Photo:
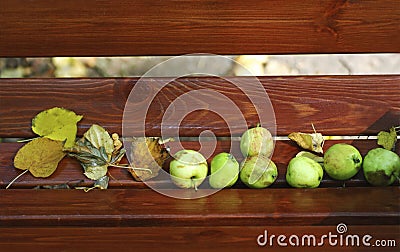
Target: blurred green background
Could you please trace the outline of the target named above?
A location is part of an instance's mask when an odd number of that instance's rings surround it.
[[[217,75],[240,76],[248,74],[236,65],[239,64],[245,66],[252,74],[260,76],[267,75],[325,75],[342,74],[346,75],[353,74],[400,74],[400,54],[342,54],[340,55],[251,55],[229,56],[234,62],[219,61],[207,56],[190,57],[179,64],[158,68],[156,74],[160,76],[165,75],[178,75],[184,69],[194,69],[201,71],[212,72]],[[170,58],[171,57],[65,57],[43,58],[0,58],[0,78],[51,77],[128,77],[141,76],[154,66]]]

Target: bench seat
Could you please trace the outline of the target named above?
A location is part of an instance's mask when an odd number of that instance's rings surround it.
[[[84,177],[81,166],[73,159],[65,158],[51,177],[39,179],[27,174],[18,179],[8,190],[4,189],[11,180],[21,172],[12,166],[13,157],[23,143],[0,143],[0,206],[0,222],[1,226],[0,249],[42,246],[47,249],[64,247],[68,245],[69,250],[81,249],[82,242],[71,242],[82,238],[95,248],[124,247],[126,241],[137,249],[151,249],[150,240],[158,239],[158,246],[172,246],[176,252],[186,250],[185,243],[189,242],[194,250],[214,250],[221,248],[237,251],[245,249],[254,250],[260,247],[255,239],[266,230],[271,234],[312,234],[318,237],[335,231],[338,224],[344,223],[352,234],[363,234],[370,233],[375,237],[398,239],[400,219],[399,190],[398,182],[388,187],[372,187],[367,184],[361,172],[347,182],[335,181],[325,175],[320,187],[316,189],[291,189],[284,180],[287,163],[300,150],[295,143],[283,138],[293,131],[312,132],[311,123],[324,135],[351,136],[353,139],[329,140],[325,142],[325,149],[337,142],[353,143],[364,156],[370,149],[377,147],[376,139],[366,139],[398,123],[400,117],[399,88],[400,76],[322,76],[304,77],[261,77],[260,79],[274,106],[277,124],[277,138],[275,150],[272,158],[278,166],[279,174],[277,181],[269,188],[259,190],[249,189],[239,182],[232,188],[220,191],[208,197],[194,200],[182,200],[166,197],[150,189],[142,182],[136,182],[125,169],[109,168],[111,178],[108,190],[94,190],[87,193],[80,190],[66,190],[31,189],[39,185],[75,184],[78,180],[82,186],[90,186],[93,182]],[[30,129],[32,117],[42,110],[55,106],[63,106],[85,116],[79,124],[79,136],[94,123],[100,124],[110,131],[121,133],[122,114],[127,97],[138,78],[121,79],[0,79],[1,136],[24,138],[35,136]],[[244,111],[249,127],[257,124],[256,118],[241,94],[226,88],[227,80],[214,77],[190,77],[175,80],[159,93],[168,103],[180,92],[205,88],[221,92],[236,99]],[[221,120],[210,120],[209,124],[192,117],[182,122],[182,135],[195,137],[205,129],[215,128],[218,141],[214,154],[229,150],[232,139],[232,153],[241,161],[238,132],[229,138]],[[160,110],[157,106],[168,105],[160,103],[149,111],[148,134],[157,136],[159,132]],[[181,143],[185,148],[197,150],[200,146],[199,142],[189,138]],[[195,190],[172,189],[183,195],[195,194]],[[161,79],[149,78],[149,85]],[[324,243],[324,249],[331,250],[332,246]],[[159,185],[166,181],[154,180]],[[246,77],[240,77],[240,81],[246,81]],[[275,244],[274,249],[283,249]],[[175,148],[171,141],[171,149]]]

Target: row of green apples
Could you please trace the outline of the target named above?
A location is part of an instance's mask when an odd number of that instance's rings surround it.
[[[338,180],[347,180],[354,176],[362,167],[367,181],[371,184],[377,186],[384,186],[392,184],[400,176],[400,157],[394,152],[381,148],[370,150],[364,159],[356,148],[348,144],[340,143],[332,146],[327,150],[322,160],[322,164],[307,155],[298,155],[289,162],[286,173],[286,180],[290,186],[300,188],[314,188],[319,186],[325,171],[331,178]],[[273,161],[269,159],[273,150],[273,142],[271,133],[263,127],[256,127],[246,131],[241,137],[240,148],[245,159],[240,165],[233,155],[225,152],[217,154],[212,160],[209,181],[210,186],[214,188],[224,188],[233,186],[239,178],[246,185],[251,188],[264,188],[273,184],[278,176],[278,170]],[[170,164],[170,172],[173,183],[182,188],[197,188],[204,181],[208,174],[208,165],[206,160],[200,153],[193,150],[181,150],[174,155],[174,159]]]
[[[364,159],[357,148],[349,144],[342,143],[338,143],[331,146],[325,153],[322,162],[318,162],[314,159],[304,156],[299,155],[290,160],[287,169],[286,176],[286,180],[291,187],[308,188],[315,188],[319,186],[325,171],[332,179],[344,181],[349,179],[356,175],[362,167],[366,181],[373,186],[387,186],[393,184],[394,181],[399,178],[400,172],[400,157],[394,152],[381,148],[374,148],[368,152]]]

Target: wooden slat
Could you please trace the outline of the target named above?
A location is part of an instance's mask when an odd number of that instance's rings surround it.
[[[66,157],[59,165],[55,173],[48,178],[34,178],[31,174],[26,174],[13,183],[12,188],[33,188],[37,186],[52,186],[66,183],[72,187],[77,186],[92,186],[94,182],[86,178],[83,174],[83,169],[75,159]],[[146,188],[149,186],[160,188],[176,188],[171,183],[168,175],[156,177],[145,184],[134,180],[127,170],[116,168],[109,168],[110,179],[109,188]],[[289,162],[300,150],[292,141],[277,141],[272,159],[276,164],[278,168],[278,177],[275,183],[270,187],[274,188],[289,187],[285,179],[286,169]],[[23,144],[11,143],[2,143],[0,146],[0,172],[0,188],[4,188],[22,171],[13,167],[13,159],[16,153]],[[325,174],[320,187],[341,187],[368,186],[361,170],[355,177],[345,182],[332,180]],[[209,164],[213,156],[222,152],[231,152],[240,163],[243,159],[239,146],[239,142],[233,142],[231,149],[229,141],[219,141],[213,153],[205,154]],[[326,141],[325,145],[325,150],[337,142],[343,142],[351,144],[359,149],[363,157],[371,149],[377,147],[376,140],[366,140],[348,141],[341,140],[339,141]],[[199,150],[201,146],[198,142],[182,142],[182,146],[187,149]],[[178,143],[173,142],[169,144],[172,154],[180,149]],[[239,181],[235,184],[234,188],[247,188]],[[208,179],[203,184],[202,188],[209,188]],[[166,162],[163,168],[168,172],[169,162]],[[121,163],[129,163],[126,159]],[[399,153],[399,149],[395,150]]]
[[[400,34],[399,30],[400,12],[397,0],[372,1],[323,0],[301,1],[293,0],[265,1],[251,0],[247,1],[237,0],[228,1],[218,0],[208,1],[202,0],[188,1],[184,0],[172,1],[121,1],[117,4],[105,1],[57,1],[47,0],[29,1],[3,0],[0,4],[0,56],[51,56],[64,55],[68,56],[137,55],[176,55],[190,53],[241,54],[304,53],[392,52],[400,52]]]
[[[342,222],[348,225],[400,225],[400,207],[398,203],[399,187],[391,187],[352,187],[340,189],[334,188],[302,189],[267,189],[263,190],[247,189],[226,189],[204,198],[189,200],[185,200],[170,198],[149,189],[121,189],[92,191],[88,193],[78,190],[26,190],[22,189],[2,190],[0,200],[0,227],[18,227],[79,226],[83,227],[130,226],[140,227],[145,226],[209,226],[264,226],[291,225],[295,226],[328,225],[336,225]],[[197,193],[193,190],[172,189],[181,196]]]
[[[311,123],[325,135],[360,135],[375,134],[400,123],[400,75],[392,76],[362,76],[266,77],[259,78],[273,105],[278,135],[286,135],[294,131],[312,132]],[[262,89],[257,90],[257,85],[247,77],[233,77],[228,79],[204,77],[193,77],[174,80],[158,92],[166,80],[162,78],[149,78],[143,80],[144,88],[135,90],[136,97],[125,113],[145,110],[141,108],[143,104],[151,104],[147,113],[138,116],[134,113],[127,117],[127,124],[132,130],[128,135],[141,134],[145,114],[146,134],[152,136],[161,135],[161,128],[169,130],[179,130],[180,136],[197,136],[205,130],[211,130],[218,136],[241,135],[246,126],[255,126],[260,120],[259,114],[263,119],[272,113],[265,105],[257,113],[249,99],[250,95],[262,102],[267,101]],[[128,96],[138,79],[132,79],[0,79],[0,137],[32,137],[31,120],[40,111],[56,106],[68,108],[85,117],[79,124],[81,134],[96,122],[111,131],[121,133],[122,117]],[[175,107],[166,119],[164,113],[169,109],[178,96],[180,99],[191,91],[215,91],[227,97],[226,99],[212,95],[193,95],[194,98],[182,102],[180,106]],[[185,117],[185,110],[193,111],[197,108],[204,108]],[[229,130],[226,120],[233,121],[235,125]],[[237,84],[248,89],[245,93],[238,89]],[[152,92],[158,95],[154,98],[144,98]],[[273,121],[267,121],[267,127],[274,126]],[[184,119],[180,124],[173,116]],[[214,113],[216,106],[221,116]],[[235,113],[235,105],[240,111]]]
[[[257,226],[237,227],[223,227],[219,226],[209,227],[199,227],[195,226],[179,227],[117,227],[95,228],[91,227],[81,228],[70,227],[30,228],[0,228],[0,250],[5,251],[61,251],[124,251],[128,250],[141,251],[165,251],[213,251],[217,252],[224,251],[258,251],[262,250],[285,251],[291,250],[324,251],[347,251],[356,249],[358,251],[397,251],[400,241],[400,231],[398,227],[373,225],[369,226],[348,226],[348,232],[343,234],[343,246],[340,245],[340,236],[331,238],[331,244],[327,237],[319,247],[322,235],[337,235],[336,226],[268,226],[262,227]],[[271,246],[268,242],[264,247],[258,246],[257,237],[263,233],[265,229],[268,233],[268,238],[274,235]],[[306,238],[302,244],[302,235],[315,235],[317,246],[309,246]],[[378,240],[392,240],[396,241],[396,246],[376,247]],[[288,239],[292,234],[300,238],[299,246],[291,246]],[[277,237],[282,234],[286,236],[287,246],[278,246]],[[346,241],[347,235],[357,235],[359,239],[359,246],[353,245],[350,239]],[[373,238],[367,242],[370,246],[364,245],[362,238],[369,233]]]

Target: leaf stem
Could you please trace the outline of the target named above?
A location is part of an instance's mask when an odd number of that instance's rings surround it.
[[[112,164],[108,164],[108,166],[113,167],[126,169],[141,170],[149,172],[151,175],[152,173],[152,171],[150,169],[146,168],[142,168],[132,167],[127,164],[121,165]]]
[[[38,138],[41,138],[39,137],[33,137],[35,138],[24,139],[16,141],[19,143],[28,142]]]
[[[17,176],[9,183],[5,189],[7,189],[19,178],[27,172],[30,170],[26,169],[25,171],[21,173]]]

